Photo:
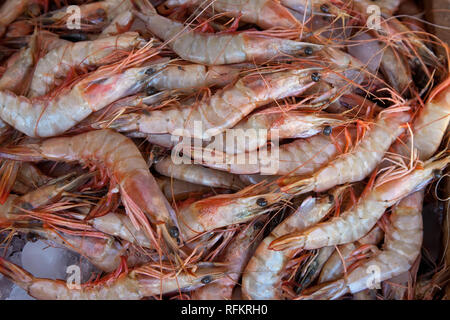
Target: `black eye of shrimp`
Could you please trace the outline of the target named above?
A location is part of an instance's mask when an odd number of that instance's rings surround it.
[[[258,198],[256,202],[258,206],[263,207],[267,206],[268,204],[267,200],[264,198]]]
[[[316,72],[314,72],[311,76],[312,81],[317,82],[321,81],[320,80],[320,74]]]
[[[212,282],[212,277],[208,275],[208,276],[203,277],[201,280],[201,281],[203,284],[207,284],[211,282]]]
[[[440,179],[442,176],[442,171],[438,169],[436,169],[435,171],[434,169],[433,175],[435,179]]]
[[[329,13],[329,6],[327,4],[323,4],[320,6],[320,10],[324,13]]]
[[[37,241],[39,239],[37,235],[34,233],[27,233],[26,237],[27,241],[33,242],[33,243]]]
[[[177,238],[179,237],[179,229],[176,227],[174,226],[169,229],[169,234],[172,236],[170,237]]]
[[[327,136],[329,136],[332,132],[332,127],[330,126],[325,126],[323,130],[323,134]]]
[[[304,50],[305,55],[312,55],[313,53],[313,49],[310,47],[306,47]]]

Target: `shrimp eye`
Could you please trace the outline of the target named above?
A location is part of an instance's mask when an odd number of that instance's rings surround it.
[[[329,199],[330,202],[334,202],[335,197],[334,196],[333,194],[330,194],[328,195]]]
[[[212,277],[208,275],[208,276],[203,277],[201,280],[201,281],[203,284],[207,284],[212,282]]]
[[[25,202],[21,204],[20,207],[26,210],[32,210],[33,208],[33,207],[30,203],[26,202]]]
[[[157,93],[157,89],[151,86],[150,86],[146,88],[146,93],[149,97],[150,96],[154,94]]]
[[[145,73],[147,75],[151,75],[155,73],[155,70],[152,68],[150,68],[146,70]]]
[[[329,6],[327,4],[323,4],[320,6],[320,10],[324,13],[329,13]]]
[[[308,46],[308,48],[307,46],[304,50],[305,55],[309,55],[308,56],[313,54],[313,50],[312,48]]]
[[[315,72],[313,73],[312,73],[311,77],[312,81],[317,82],[321,81],[320,80],[320,74],[316,72]]]
[[[169,234],[172,236],[170,237],[177,238],[179,237],[179,230],[176,226],[172,226],[169,230]]]
[[[442,171],[438,169],[435,169],[433,173],[434,178],[436,179],[440,179],[442,176]]]
[[[323,134],[327,136],[329,136],[332,132],[332,127],[330,126],[325,126],[323,130]]]
[[[264,224],[262,221],[257,221],[256,223],[255,221],[254,227],[253,225],[254,230],[259,230],[263,228]]]
[[[258,198],[256,202],[257,205],[261,207],[264,207],[268,205],[268,203],[266,199],[264,198]]]
[[[30,232],[32,233],[27,233],[26,238],[26,240],[34,243],[35,242],[38,240],[38,236],[34,233]]]

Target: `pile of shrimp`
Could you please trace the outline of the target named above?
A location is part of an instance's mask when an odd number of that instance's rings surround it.
[[[350,299],[450,299],[450,260],[443,216],[449,204],[449,177],[450,64],[448,44],[426,30],[434,23],[425,20],[421,2],[410,0],[375,1],[359,0],[7,0],[0,1],[0,273],[37,299],[255,299],[259,300]],[[74,287],[64,280],[41,279],[9,260],[6,252],[14,237],[24,237],[73,252],[89,261],[101,275]],[[432,230],[433,220],[439,227]]]

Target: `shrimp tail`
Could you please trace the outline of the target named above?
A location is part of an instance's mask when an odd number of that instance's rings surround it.
[[[295,245],[295,248],[302,248],[305,244],[306,240],[306,236],[301,233],[298,235],[288,234],[280,237],[272,241],[268,247],[271,250],[278,251],[282,251],[288,249],[292,249]]]
[[[16,265],[0,257],[0,273],[4,276],[12,281],[22,288],[27,291],[29,287],[33,281],[34,277],[29,273],[23,269]]]
[[[26,145],[13,146],[5,148],[0,148],[0,158],[19,161],[31,162],[35,162],[40,161],[46,158],[40,153],[38,144],[28,144]]]

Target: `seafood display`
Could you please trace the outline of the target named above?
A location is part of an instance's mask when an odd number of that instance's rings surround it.
[[[0,299],[95,300],[296,300],[372,299],[377,300],[450,300],[449,224],[450,184],[450,55],[447,26],[439,26],[425,1],[295,0],[0,0]]]

